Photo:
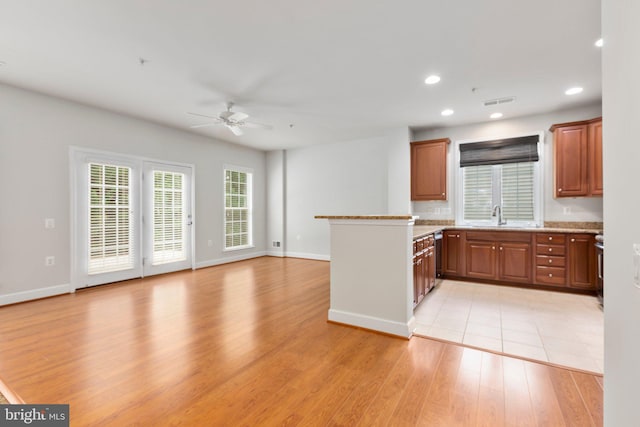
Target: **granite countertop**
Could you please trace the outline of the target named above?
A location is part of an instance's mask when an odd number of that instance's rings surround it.
[[[410,220],[414,218],[413,216],[409,215],[317,215],[313,217],[316,219],[326,219],[349,220]]]
[[[444,225],[415,225],[413,229],[413,237],[414,239],[439,231],[443,231],[451,229],[470,231],[509,231],[532,232],[545,232],[568,233],[579,233],[602,234],[602,229],[585,228],[574,228],[552,227],[525,228],[519,227],[497,226],[466,226]]]

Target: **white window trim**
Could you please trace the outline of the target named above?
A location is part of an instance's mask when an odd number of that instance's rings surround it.
[[[544,208],[545,160],[545,131],[535,131],[516,134],[512,134],[475,139],[469,139],[454,141],[454,153],[455,159],[454,166],[457,170],[455,188],[456,188],[455,207],[456,214],[455,219],[456,225],[463,226],[497,226],[496,221],[464,221],[464,214],[463,168],[460,167],[460,151],[459,147],[461,144],[520,137],[535,135],[539,135],[538,150],[539,159],[536,163],[534,171],[535,178],[534,189],[534,223],[521,221],[511,221],[504,226],[517,228],[532,227],[540,228],[545,223],[543,218]]]
[[[253,186],[254,169],[246,167],[229,164],[223,164],[222,177],[222,186],[223,184],[222,199],[222,249],[223,252],[231,252],[255,248],[253,232],[253,202],[254,184]],[[250,242],[248,245],[236,246],[230,248],[226,248],[226,173],[227,170],[235,171],[244,173],[251,174],[251,184],[248,205],[249,220],[248,221],[248,233]]]

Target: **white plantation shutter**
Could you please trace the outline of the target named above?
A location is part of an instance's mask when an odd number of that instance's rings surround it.
[[[493,187],[493,166],[489,165],[473,166],[463,168],[463,189],[464,205],[463,213],[465,221],[482,221],[491,219],[493,194],[492,185]]]
[[[89,252],[88,271],[89,275],[132,269],[134,265],[134,256],[132,244],[134,228],[131,212],[131,169],[127,167],[94,163],[89,163],[89,183],[89,242],[88,246]]]
[[[508,220],[519,221],[534,221],[534,162],[527,162],[525,163],[515,163],[505,164],[501,166],[502,172],[501,186],[502,204],[501,203],[503,217]]]
[[[187,232],[185,205],[185,174],[165,171],[153,171],[153,215],[152,222],[153,235],[152,266],[186,260],[186,252],[185,239]]]
[[[251,231],[251,173],[237,170],[225,169],[225,247],[226,249],[250,246],[252,244]]]

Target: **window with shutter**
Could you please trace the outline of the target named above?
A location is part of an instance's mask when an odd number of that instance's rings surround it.
[[[491,215],[496,204],[501,207],[503,219],[513,226],[539,226],[541,222],[541,208],[540,204],[541,174],[539,170],[538,137],[529,136],[525,137],[475,143],[460,144],[460,162],[461,170],[460,189],[462,208],[458,217],[458,223],[465,225],[495,225],[497,219]]]
[[[251,208],[252,202],[251,197],[252,177],[252,173],[247,171],[225,168],[225,249],[239,249],[252,246],[251,217]]]
[[[185,178],[183,174],[172,172],[155,170],[153,174],[153,237],[152,266],[186,260],[186,250],[185,243],[186,229],[184,184]]]
[[[94,163],[89,163],[89,251],[88,274],[92,275],[109,272],[119,271],[133,268],[134,264],[133,250],[131,245],[134,229],[131,213],[130,197],[131,189],[131,169],[126,167]]]

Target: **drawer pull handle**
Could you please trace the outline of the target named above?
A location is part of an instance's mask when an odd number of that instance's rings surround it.
[[[550,274],[548,275],[551,279],[553,277],[552,273],[549,273]]]
[[[552,248],[549,248],[548,251],[551,252],[552,252]]]
[[[571,242],[575,242],[575,238],[573,238],[572,237]]]
[[[548,261],[549,264],[552,264],[552,260],[550,258]]]
[[[503,247],[498,248],[502,251],[503,249]]]
[[[548,240],[551,241],[553,240],[553,237],[549,236],[551,237],[548,237]]]

